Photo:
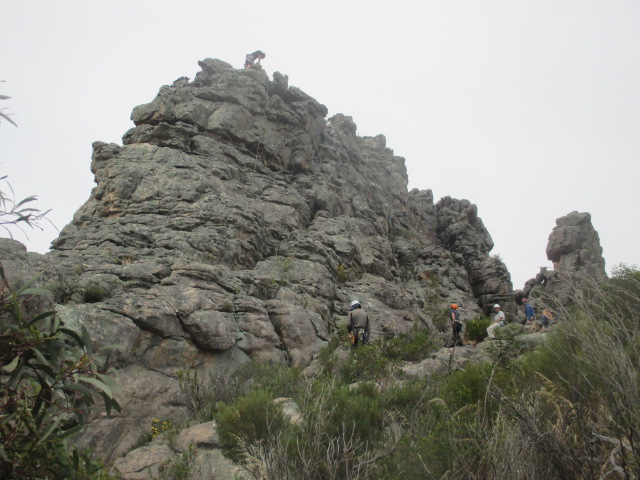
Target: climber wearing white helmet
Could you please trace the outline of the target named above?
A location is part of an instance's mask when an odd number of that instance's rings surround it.
[[[488,327],[487,330],[488,337],[491,339],[495,339],[495,334],[494,330],[505,325],[506,324],[505,319],[506,318],[505,313],[500,310],[500,304],[495,304],[493,308],[495,314],[493,320],[493,324]]]
[[[352,348],[356,348],[359,343],[366,344],[369,338],[370,328],[369,318],[366,312],[363,311],[360,302],[357,300],[353,300],[350,307],[350,311],[347,317],[347,329],[350,335]]]

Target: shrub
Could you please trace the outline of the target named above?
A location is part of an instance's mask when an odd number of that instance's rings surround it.
[[[369,382],[361,382],[354,388],[344,385],[339,385],[330,391],[329,403],[334,409],[330,412],[318,412],[327,416],[325,430],[330,437],[339,437],[344,429],[353,433],[354,437],[362,441],[372,441],[378,438],[382,432],[383,416],[382,404],[380,394],[375,385]]]
[[[481,316],[470,320],[466,322],[465,336],[467,340],[472,341],[479,342],[483,340],[487,337],[487,329],[491,323],[490,318],[485,316]]]
[[[299,390],[302,379],[302,368],[252,361],[245,364],[237,371],[233,375],[240,385],[249,385],[253,388],[262,389],[271,392],[273,397],[292,397],[296,395]]]
[[[222,404],[215,416],[218,426],[218,432],[221,444],[226,455],[235,461],[244,461],[244,445],[259,443],[279,434],[288,422],[283,413],[281,406],[274,403],[271,392],[265,389],[256,389],[249,392],[246,396],[240,397],[230,404]]]
[[[341,263],[337,266],[336,271],[336,275],[338,282],[342,284],[346,283],[349,279],[349,273],[348,268],[343,264]]]
[[[101,286],[96,284],[92,284],[87,286],[84,290],[83,295],[84,301],[87,303],[95,303],[103,301],[108,295],[108,293],[105,288]]]
[[[450,330],[451,319],[451,315],[449,309],[447,308],[445,309],[441,309],[436,313],[435,313],[433,317],[432,322],[436,329],[440,331],[445,331]]]
[[[191,475],[195,461],[196,455],[196,451],[192,444],[188,449],[178,456],[175,460],[166,462],[160,467],[159,472],[163,480],[186,480],[192,478]]]
[[[516,359],[520,353],[521,349],[520,345],[514,336],[509,334],[509,332],[503,332],[499,337],[500,330],[505,330],[502,328],[497,330],[496,335],[497,341],[493,342],[487,347],[486,351],[494,364],[502,368],[512,368],[512,361]]]
[[[640,478],[640,403],[637,396],[640,391],[640,332],[638,328],[640,324],[640,285],[632,269],[609,281],[599,283],[585,276],[571,275],[564,277],[564,296],[540,298],[547,305],[554,305],[561,321],[543,347],[510,365],[520,367],[509,372],[518,373],[515,389],[508,391],[503,387],[489,389],[489,395],[500,401],[500,414],[478,432],[477,439],[485,448],[483,457],[469,466],[467,473],[458,478],[511,478],[515,479],[544,478]]]
[[[327,345],[321,349],[318,355],[318,362],[322,369],[321,372],[325,375],[333,375],[337,373],[338,365],[338,360],[335,354],[337,349],[342,345],[343,347],[347,348],[350,343],[348,339],[346,325],[343,324],[338,327],[338,331],[332,336]]]
[[[97,373],[91,359],[92,347],[87,331],[83,328],[80,334],[66,328],[54,312],[46,312],[30,317],[24,311],[23,300],[33,295],[50,292],[29,288],[33,281],[14,291],[8,284],[0,264],[0,327],[0,363],[2,370],[0,377],[0,478],[87,478],[104,472],[103,465],[90,459],[88,454],[68,444],[68,438],[80,430],[89,414],[95,407],[95,393],[103,398],[108,416],[113,408],[120,409],[113,395],[115,385],[107,376]]]
[[[382,355],[392,360],[417,361],[427,358],[430,353],[439,348],[431,334],[426,330],[413,329],[411,332],[398,335],[390,339],[383,339],[380,346]]]
[[[341,372],[342,378],[345,382],[350,383],[361,381],[380,381],[390,376],[396,361],[384,356],[379,342],[375,342],[370,344],[366,344],[355,349],[352,354],[348,359],[341,367]]]
[[[464,370],[459,370],[455,371],[449,376],[442,380],[442,384],[440,388],[440,395],[451,408],[458,409],[485,400],[488,380],[491,375],[491,367],[485,364],[470,366]]]

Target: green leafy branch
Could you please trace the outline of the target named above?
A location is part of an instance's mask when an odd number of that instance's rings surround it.
[[[0,119],[3,119],[7,121],[13,125],[17,127],[17,124],[10,118],[9,114],[4,113],[4,108],[0,108]],[[11,98],[11,97],[4,95],[0,95],[0,100],[7,100]],[[5,81],[0,81],[3,82]]]
[[[85,474],[98,471],[103,468],[85,453],[66,442],[81,429],[90,413],[96,409],[96,399],[102,397],[107,415],[114,409],[121,411],[115,396],[119,388],[107,375],[98,373],[92,360],[93,348],[88,332],[83,327],[79,333],[66,328],[54,311],[29,314],[27,305],[34,296],[49,294],[49,291],[32,287],[37,277],[26,282],[19,288],[10,287],[0,263],[0,478],[85,478]]]
[[[22,226],[26,225],[32,228],[36,228],[43,230],[41,224],[44,219],[55,227],[55,225],[46,217],[51,210],[42,211],[30,205],[37,200],[37,196],[29,196],[21,200],[16,200],[15,194],[10,183],[6,180],[8,176],[0,176],[0,181],[4,181],[10,194],[5,193],[5,189],[0,189],[0,225],[9,235],[11,239],[13,236],[10,227],[17,227],[28,238]]]

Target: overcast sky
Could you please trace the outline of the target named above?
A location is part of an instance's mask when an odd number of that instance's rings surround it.
[[[603,247],[608,270],[617,263],[640,264],[639,250],[640,60],[640,2],[636,0],[438,0],[378,2],[366,1],[258,1],[4,0],[0,13],[0,93],[13,97],[0,103],[20,127],[0,124],[0,176],[7,175],[18,197],[37,194],[39,208],[51,210],[50,217],[60,230],[87,199],[94,184],[90,169],[91,143],[97,140],[121,144],[121,136],[133,125],[129,118],[132,108],[152,100],[160,88],[181,76],[195,77],[198,59],[219,58],[241,69],[245,54],[261,48],[267,55],[262,65],[270,76],[275,70],[289,75],[289,81],[328,107],[330,113],[352,115],[362,136],[386,135],[387,146],[406,159],[410,188],[432,189],[436,200],[446,195],[474,202],[496,245],[492,253],[501,255],[511,273],[515,288],[520,288],[544,266],[551,266],[544,251],[556,218],[575,210],[590,212]],[[32,251],[45,252],[57,234],[54,228],[15,236]]]

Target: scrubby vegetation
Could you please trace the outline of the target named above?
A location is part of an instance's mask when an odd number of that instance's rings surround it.
[[[90,412],[96,408],[96,396],[101,396],[108,414],[112,408],[120,409],[112,393],[116,387],[108,377],[97,372],[92,362],[92,346],[86,330],[75,332],[64,327],[54,312],[31,313],[28,302],[49,292],[31,288],[29,281],[16,288],[8,284],[0,263],[0,478],[33,479],[47,478],[66,479],[109,478],[102,464],[91,459],[87,452],[80,451],[69,440],[82,426]]]
[[[96,400],[102,396],[107,415],[120,407],[114,397],[117,386],[106,376],[97,371],[92,358],[93,352],[91,340],[85,328],[78,332],[66,328],[54,311],[42,311],[43,298],[52,294],[47,290],[32,287],[37,279],[19,280],[11,285],[0,262],[0,479],[108,479],[112,478],[103,464],[93,459],[89,452],[78,449],[71,440],[82,427],[89,414],[97,408]],[[48,213],[28,205],[37,199],[33,195],[18,202],[5,176],[0,178],[4,183],[0,192],[0,227],[12,237],[12,229],[24,231],[22,227],[39,228]],[[13,123],[6,115],[0,113],[1,117]]]
[[[482,316],[467,321],[465,333],[467,340],[474,342],[478,342],[484,340],[487,336],[487,329],[491,323],[490,317]]]
[[[640,474],[640,388],[639,384],[640,336],[640,277],[633,268],[600,285],[581,280],[582,289],[574,292],[572,305],[553,304],[554,299],[539,299],[552,305],[561,320],[545,344],[527,355],[520,355],[508,331],[492,352],[493,362],[469,367],[438,378],[423,380],[404,380],[395,368],[402,360],[420,360],[438,347],[428,335],[414,333],[403,338],[381,341],[349,353],[339,338],[321,355],[322,373],[306,380],[298,372],[281,367],[256,372],[255,366],[239,373],[236,392],[207,411],[219,423],[221,440],[228,455],[243,464],[255,479],[400,479],[413,478],[460,479],[637,478]],[[300,415],[293,415],[272,399],[285,396],[294,400]],[[254,372],[253,379],[247,383],[247,371]]]
[[[571,479],[640,479],[640,273],[636,267],[619,265],[610,280],[599,284],[587,278],[562,278],[565,289],[560,297],[545,297],[542,288],[529,296],[552,310],[559,322],[538,349],[523,355],[515,337],[523,327],[513,324],[498,331],[499,339],[486,349],[492,361],[421,379],[402,377],[401,363],[426,359],[441,347],[441,337],[421,328],[350,351],[345,331],[339,331],[319,357],[317,372],[306,378],[300,369],[252,363],[233,371],[209,375],[189,370],[178,372],[179,383],[189,402],[192,424],[216,420],[224,454],[243,465],[254,479],[298,480],[405,479],[510,479],[514,480]],[[118,407],[109,378],[96,371],[91,360],[91,342],[86,331],[76,332],[66,329],[53,312],[30,312],[27,300],[40,293],[27,283],[16,288],[8,284],[0,270],[0,478],[51,478],[62,479],[109,478],[104,467],[69,441],[95,407],[95,399],[101,395],[107,410]],[[159,470],[163,478],[188,478],[197,453],[191,447]],[[185,425],[175,425],[168,419],[155,419],[144,441],[175,434]],[[467,341],[483,341],[489,320],[481,317],[467,322]],[[436,327],[448,328],[447,311],[433,313]],[[85,295],[85,301],[101,301],[102,294]],[[17,209],[25,223],[33,220]]]
[[[337,335],[319,357],[319,373],[306,379],[298,369],[252,363],[221,376],[201,378],[194,370],[179,371],[180,384],[190,401],[193,423],[216,420],[224,454],[243,465],[254,479],[376,479],[397,480],[409,478],[462,479],[639,478],[640,474],[640,275],[636,269],[623,269],[604,285],[580,279],[581,288],[574,291],[571,304],[561,305],[553,298],[537,298],[552,307],[560,320],[541,347],[523,356],[508,328],[488,351],[493,361],[425,379],[403,379],[399,366],[405,361],[421,361],[441,346],[429,333],[420,329],[392,339],[382,339],[351,352],[345,335]],[[3,297],[2,449],[0,455],[3,478],[107,478],[104,469],[66,441],[77,429],[92,403],[88,388],[97,387],[109,406],[114,406],[108,382],[89,367],[86,336],[69,333],[49,313],[28,320],[20,315],[20,296],[31,293],[26,287]],[[160,470],[166,478],[189,478],[196,451],[190,449]],[[180,428],[157,420],[151,431],[152,438]],[[480,317],[477,330],[467,328],[467,336],[477,335],[486,321]],[[16,381],[20,367],[25,373]]]

